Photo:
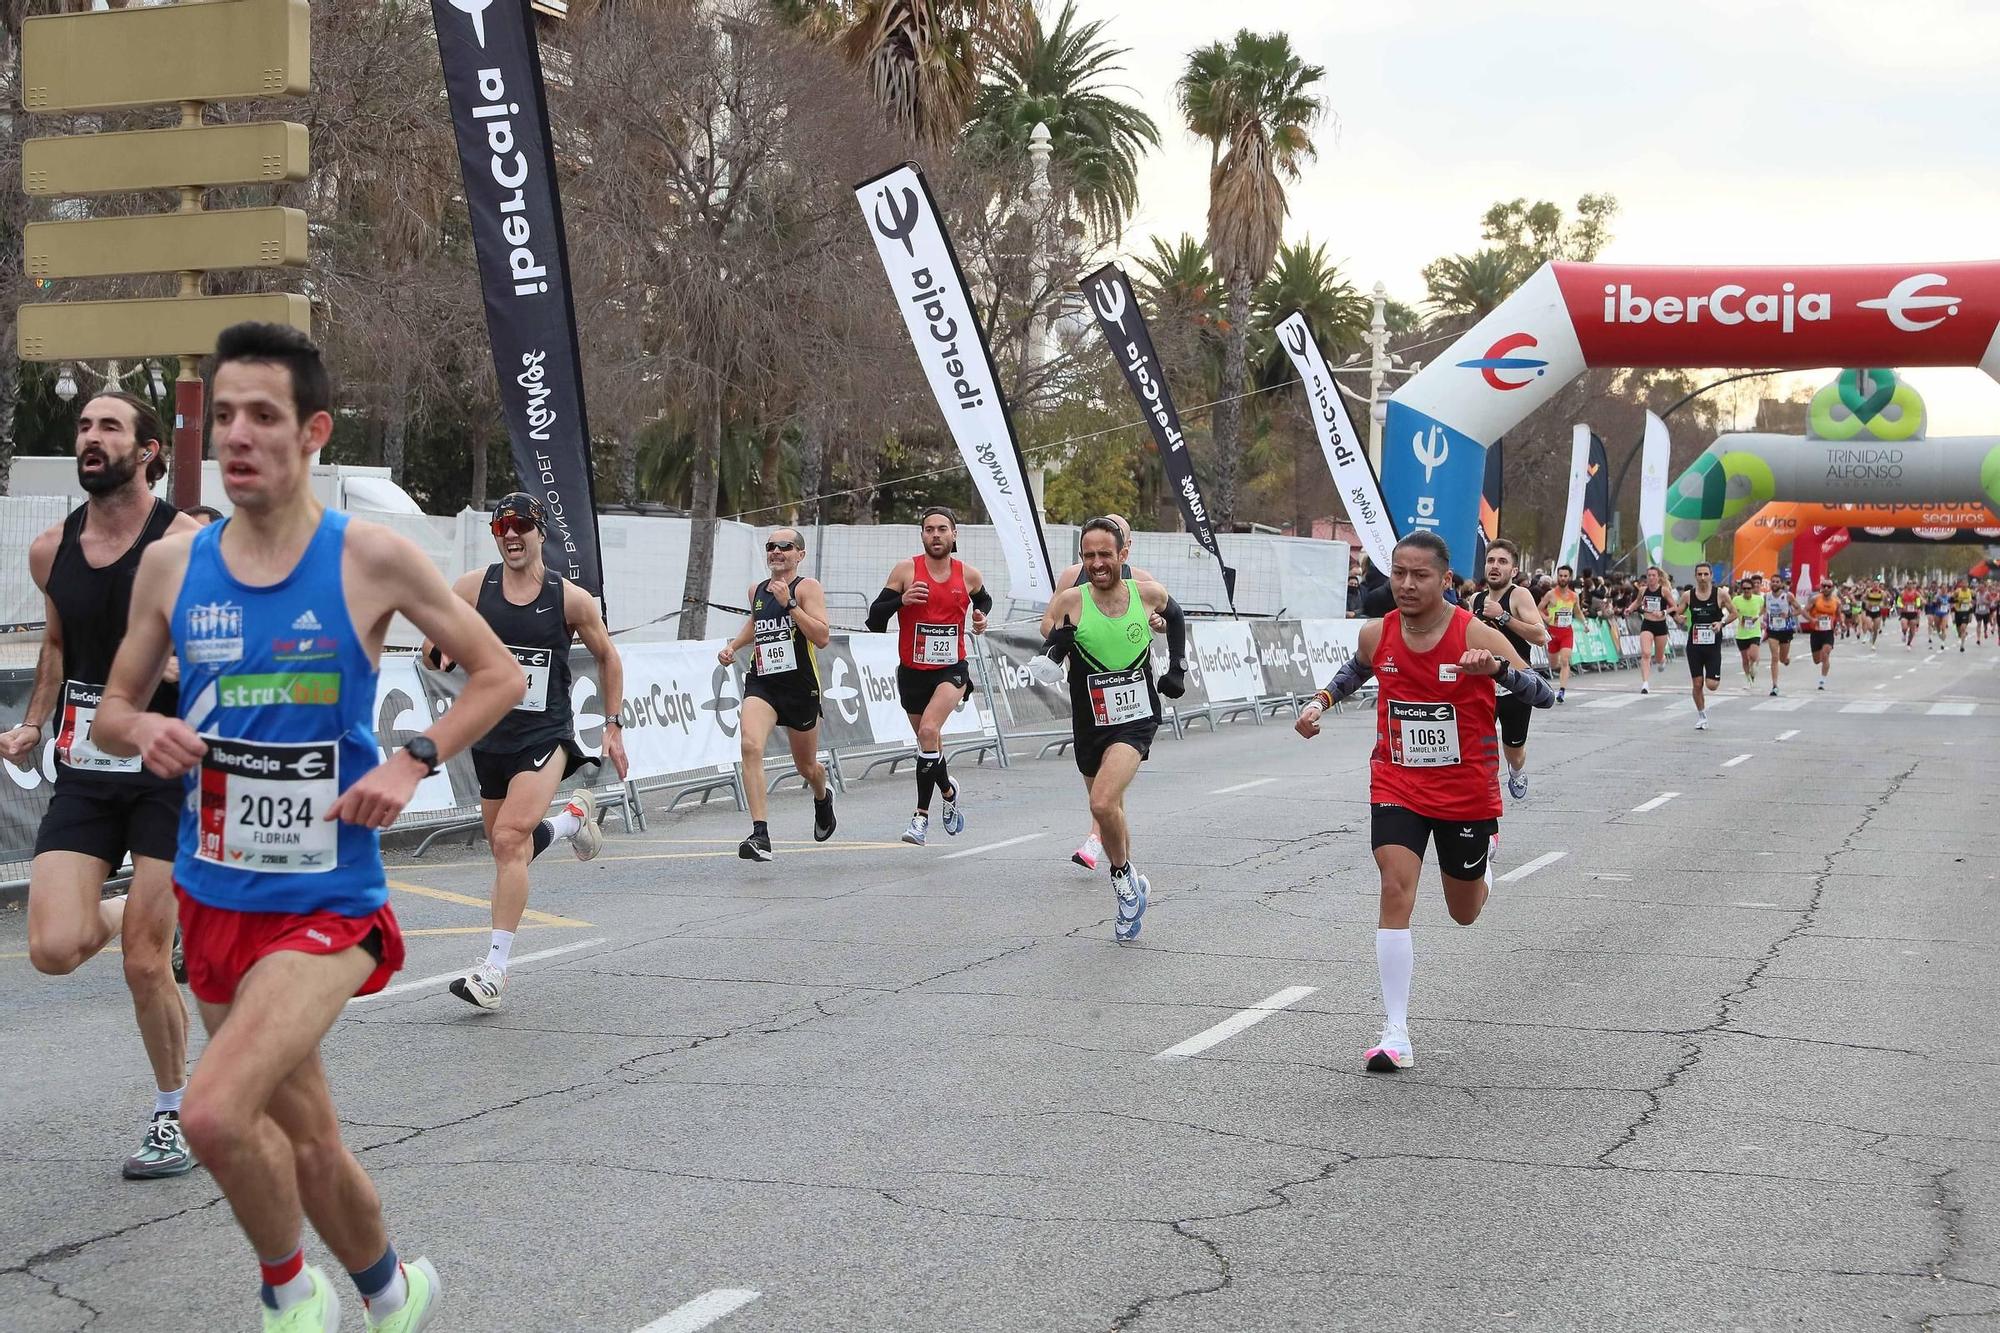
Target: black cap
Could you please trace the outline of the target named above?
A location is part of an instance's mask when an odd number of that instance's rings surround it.
[[[546,536],[546,516],[542,504],[533,495],[517,491],[501,497],[495,504],[492,517],[496,520],[502,516],[510,514],[528,518],[539,532]]]

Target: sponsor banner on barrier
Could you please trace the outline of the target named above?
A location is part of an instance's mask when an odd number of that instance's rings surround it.
[[[1300,621],[1250,621],[1252,637],[1257,649],[1263,684],[1260,692],[1264,697],[1283,698],[1299,698],[1313,693],[1318,687],[1312,668],[1312,662]]]
[[[900,660],[897,636],[886,634],[847,634],[847,648],[858,669],[872,740],[877,744],[915,744],[916,739],[902,705],[895,681]],[[983,729],[980,715],[970,696],[946,718],[941,731],[947,737],[979,733]],[[967,668],[977,684],[976,668],[968,661]]]
[[[409,740],[427,730],[457,694],[455,689],[446,697],[428,678],[440,675],[420,668],[415,656],[396,656],[383,659],[378,672],[374,715],[377,744],[385,757],[401,749]],[[460,756],[420,782],[405,811],[418,813],[440,810],[477,802],[477,790],[468,757]],[[442,678],[464,680],[461,673],[450,673]]]
[[[735,764],[739,757],[740,687],[735,669],[719,664],[717,653],[727,640],[713,640],[638,644],[621,648],[625,677],[621,714],[631,779],[642,779]]]
[[[1327,686],[1338,669],[1352,658],[1358,650],[1360,630],[1366,621],[1355,618],[1343,619],[1308,619],[1300,623],[1309,659],[1314,691]]]
[[[1027,672],[1027,663],[1040,652],[1043,641],[1034,628],[989,629],[982,637],[994,688],[1000,697],[991,702],[1003,728],[1041,731],[1067,727],[1072,718],[1066,685],[1044,686],[1035,683]],[[1164,644],[1156,638],[1156,670],[1164,660]]]
[[[1189,625],[1192,651],[1201,669],[1206,697],[1211,701],[1247,701],[1261,694],[1263,683],[1257,646],[1248,623],[1237,620],[1202,620]]]

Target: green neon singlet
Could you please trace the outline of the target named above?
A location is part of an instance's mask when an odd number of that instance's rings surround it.
[[[1743,596],[1732,596],[1732,605],[1739,619],[1736,629],[1736,637],[1741,640],[1759,637],[1763,633],[1762,616],[1765,604],[1764,594]]]
[[[1129,597],[1125,613],[1115,618],[1105,615],[1097,606],[1092,588],[1087,583],[1081,590],[1079,620],[1076,631],[1076,645],[1103,670],[1124,670],[1145,657],[1152,640],[1150,617],[1138,592],[1135,579],[1123,581]]]

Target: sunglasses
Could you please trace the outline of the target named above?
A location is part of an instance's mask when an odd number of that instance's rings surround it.
[[[790,542],[767,541],[764,548],[767,553],[790,551],[799,549],[796,543]]]
[[[491,521],[490,527],[493,534],[497,536],[512,534],[524,535],[537,529],[532,519],[519,515],[508,514],[498,516]]]

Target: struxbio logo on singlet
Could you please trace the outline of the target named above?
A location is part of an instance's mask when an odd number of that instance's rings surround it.
[[[268,673],[264,674],[225,675],[217,681],[217,703],[224,708],[242,708],[287,705],[335,705],[339,703],[341,676],[337,673]]]

